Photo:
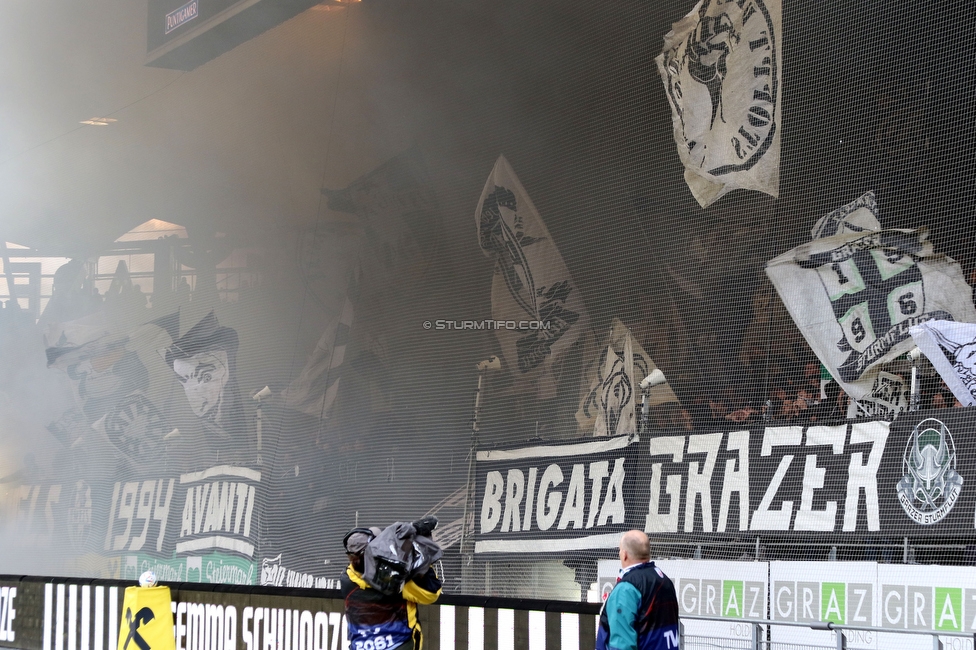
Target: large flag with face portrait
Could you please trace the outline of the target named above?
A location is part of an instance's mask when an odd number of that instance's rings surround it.
[[[775,258],[768,263],[766,271],[794,321],[819,359],[848,394],[858,400],[872,393],[880,364],[888,362],[915,347],[909,331],[912,327],[931,320],[976,321],[976,315],[969,288],[957,263],[947,256],[934,252],[926,228],[910,230],[886,229],[838,234],[813,240]]]
[[[969,322],[957,322],[934,320],[919,325],[911,329],[912,338],[921,351],[931,362],[948,387],[963,406],[976,406],[976,324]]]
[[[706,207],[725,194],[737,188],[758,190],[777,197],[779,184],[781,78],[781,0],[748,0],[736,2],[700,0],[691,12],[677,23],[665,37],[664,51],[656,59],[672,111],[674,136],[680,158],[685,168],[685,180],[701,206]]]
[[[521,390],[526,390],[528,383],[536,383],[540,399],[555,396],[555,381],[552,373],[553,367],[588,328],[588,319],[582,297],[540,215],[506,159],[501,155],[496,162],[480,198],[476,214],[480,245],[484,254],[495,262],[492,290],[492,316],[495,321],[536,323],[528,329],[496,329],[505,365],[514,375]]]
[[[179,331],[179,313],[174,313],[126,331],[109,333],[103,310],[77,320],[64,323],[48,323],[45,335],[48,368],[63,372],[71,381],[75,406],[62,413],[47,429],[66,446],[72,448],[87,444],[96,433],[112,443],[130,465],[146,467],[158,462],[166,437],[175,429],[164,414],[164,404],[172,376],[156,350],[172,344]]]
[[[221,325],[212,310],[170,346],[158,351],[183,387],[184,394],[191,409],[207,430],[222,437],[241,436],[246,432],[246,426],[237,380],[237,356],[239,341],[236,330]]]

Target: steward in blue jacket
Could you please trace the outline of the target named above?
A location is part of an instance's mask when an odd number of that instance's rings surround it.
[[[679,612],[675,589],[670,579],[650,561],[649,540],[643,532],[634,530],[624,534],[620,544],[621,574],[602,609],[596,644],[596,650],[675,650],[679,648]]]
[[[379,529],[373,531],[357,529],[345,539],[346,550],[350,563],[340,581],[340,585],[345,604],[350,650],[423,650],[423,636],[417,616],[417,604],[432,604],[440,597],[442,584],[432,567],[421,577],[406,582],[401,592],[388,595],[370,587],[363,577],[365,547]]]

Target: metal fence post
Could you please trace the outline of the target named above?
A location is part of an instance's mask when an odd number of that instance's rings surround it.
[[[752,623],[752,629],[751,650],[760,650],[761,644],[760,637],[762,630],[759,623]]]
[[[685,649],[685,627],[684,623],[679,620],[679,650]]]
[[[933,650],[943,650],[944,646],[938,634],[933,634],[932,639],[933,637]]]
[[[836,637],[836,646],[837,650],[847,650],[847,642],[842,630],[840,629],[835,629]]]

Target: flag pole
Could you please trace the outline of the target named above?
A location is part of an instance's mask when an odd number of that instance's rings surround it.
[[[910,394],[909,403],[909,412],[914,412],[918,410],[920,400],[917,370],[917,361],[921,352],[919,348],[915,347],[907,354],[912,361],[911,372]]]
[[[461,544],[462,554],[467,555],[472,554],[468,548],[471,535],[469,532],[469,514],[473,513],[473,504],[474,492],[472,484],[474,473],[474,460],[476,452],[478,439],[480,406],[484,375],[486,371],[479,371],[473,413],[473,417],[471,421],[471,433],[466,484],[466,495]],[[473,523],[470,526],[473,530]]]
[[[9,254],[5,238],[0,241],[0,255],[2,255],[2,261],[7,282],[9,299],[12,300],[19,305],[16,292],[13,273],[11,268]]]
[[[460,550],[464,567],[468,567],[473,562],[473,537],[474,525],[473,521],[475,492],[474,485],[474,466],[478,443],[478,439],[482,391],[486,373],[491,370],[500,370],[501,366],[500,361],[495,355],[477,364],[478,378],[471,424],[471,437],[468,458],[468,468],[466,486],[465,504],[460,544]],[[462,580],[466,572],[462,571]],[[469,516],[471,520],[469,525]]]

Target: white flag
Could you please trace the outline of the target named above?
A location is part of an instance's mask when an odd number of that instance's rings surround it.
[[[589,364],[584,376],[588,384],[579,406],[576,417],[581,433],[597,435],[621,435],[636,432],[641,400],[640,382],[658,367],[633,336],[629,329],[618,319],[613,318],[609,344],[597,358]],[[665,383],[651,388],[648,395],[648,403],[651,407],[670,402],[679,402],[669,384]],[[618,422],[628,428],[615,430],[607,425],[611,422]]]
[[[878,208],[874,192],[869,191],[854,201],[838,208],[820,218],[811,231],[811,239],[817,239],[842,234],[881,230],[878,212]]]
[[[857,400],[869,395],[874,387],[878,366],[910,350],[914,345],[909,333],[911,327],[930,320],[976,321],[971,292],[957,263],[943,255],[934,253],[925,228],[914,230],[882,230],[846,233],[813,240],[771,260],[767,265],[766,272],[805,339],[823,364],[848,394]]]
[[[603,381],[599,390],[597,416],[593,436],[609,436],[636,434],[637,411],[635,405],[638,386],[632,381],[633,373],[628,371],[625,358],[618,357],[611,346],[606,351],[603,369]]]
[[[954,395],[964,407],[976,405],[976,325],[971,322],[956,322],[941,320],[933,320],[911,328],[911,335],[917,346],[931,362]]]
[[[891,421],[907,408],[909,403],[909,387],[902,376],[884,371],[874,370],[867,375],[858,383],[866,386],[870,386],[870,390],[861,398],[856,401],[852,401],[848,407],[847,418],[865,417]]]
[[[672,110],[674,134],[680,158],[685,167],[685,179],[700,205],[706,207],[733,189],[753,189],[778,197],[780,144],[780,109],[782,88],[781,39],[781,0],[740,0],[736,2],[717,0],[700,0],[691,12],[677,23],[665,37],[664,51],[656,59]]]
[[[319,418],[327,417],[337,396],[341,377],[341,372],[354,315],[353,303],[347,297],[341,312],[327,326],[301,373],[282,393],[285,404],[289,407]]]
[[[492,314],[494,320],[515,324],[516,329],[499,328],[495,330],[505,364],[523,387],[526,380],[537,383],[540,399],[555,396],[555,384],[551,368],[588,328],[588,319],[582,297],[541,217],[504,156],[499,156],[480,198],[476,214],[480,245],[485,255],[495,260],[492,294]]]

